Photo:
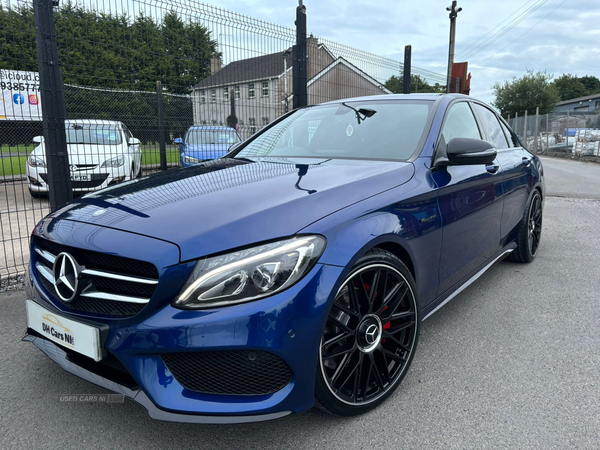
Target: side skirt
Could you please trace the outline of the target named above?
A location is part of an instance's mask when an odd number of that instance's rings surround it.
[[[501,252],[498,256],[476,273],[458,288],[453,292],[433,309],[424,316],[423,321],[430,317],[432,315],[457,296],[486,272],[490,268],[497,262],[505,257],[515,249],[513,248]]]

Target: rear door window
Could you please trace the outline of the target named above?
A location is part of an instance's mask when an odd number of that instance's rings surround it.
[[[486,140],[497,149],[505,149],[509,147],[507,140],[498,120],[495,113],[483,106],[478,104],[472,104],[480,120],[484,132],[487,136]]]

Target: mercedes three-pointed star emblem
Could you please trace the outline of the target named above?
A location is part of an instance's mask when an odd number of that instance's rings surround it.
[[[78,292],[79,278],[79,266],[73,257],[69,254],[65,252],[61,252],[55,259],[53,267],[54,283],[56,291],[61,300],[68,302],[73,301]]]

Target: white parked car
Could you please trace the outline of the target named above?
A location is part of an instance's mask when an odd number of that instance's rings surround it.
[[[73,192],[86,192],[106,187],[120,182],[138,177],[141,173],[142,154],[139,140],[133,137],[131,133],[123,123],[118,121],[94,120],[70,120],[65,122],[67,146],[71,173]],[[48,193],[49,189],[45,149],[43,137],[37,136],[32,140],[40,144],[32,152],[27,161],[27,175],[29,183],[29,189],[32,196],[37,197]]]

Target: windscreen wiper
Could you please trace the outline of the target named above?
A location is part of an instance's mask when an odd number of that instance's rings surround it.
[[[357,119],[359,126],[361,122],[362,121],[366,120],[366,118],[372,117],[377,111],[372,109],[364,108],[356,109],[349,105],[341,101],[341,105],[345,106],[353,110]]]

